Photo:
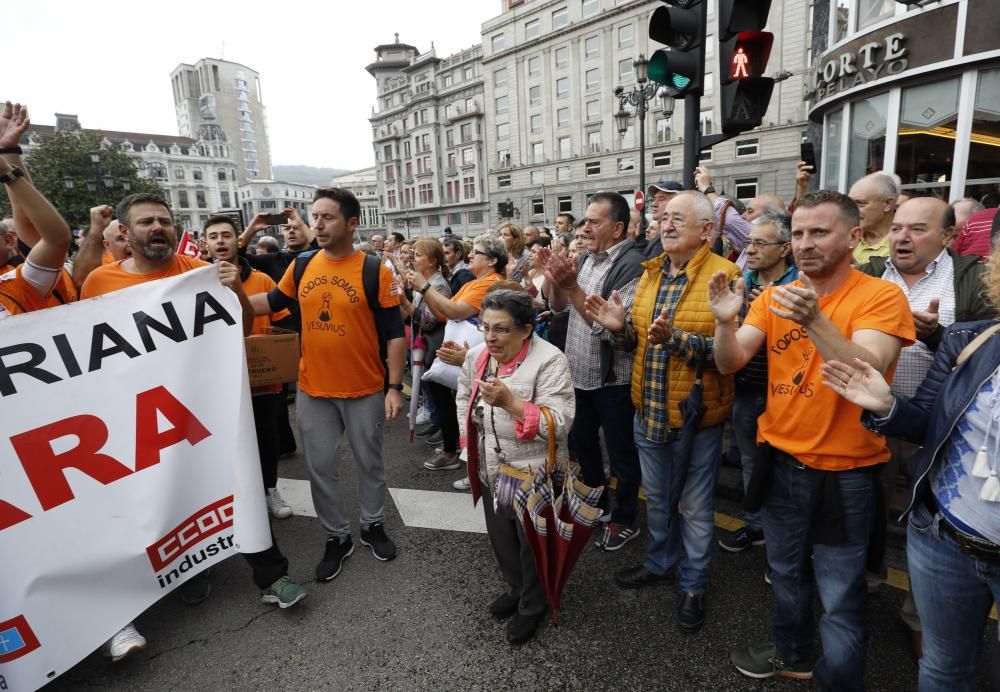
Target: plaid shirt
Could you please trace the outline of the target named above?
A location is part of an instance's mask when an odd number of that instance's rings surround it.
[[[586,390],[594,390],[602,387],[600,364],[600,342],[613,340],[613,335],[596,322],[590,327],[574,308],[569,317],[565,348],[575,388]],[[628,244],[623,240],[604,252],[588,255],[589,259],[580,267],[577,277],[577,283],[586,295],[600,294],[606,278],[617,260]],[[613,370],[616,385],[626,385],[631,381],[632,357],[630,353],[614,350]],[[626,311],[630,313],[638,281],[637,277],[618,290]]]

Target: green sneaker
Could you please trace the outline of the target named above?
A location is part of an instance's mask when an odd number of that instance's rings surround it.
[[[282,609],[290,607],[302,600],[308,595],[304,588],[293,581],[287,575],[280,578],[269,587],[262,592],[262,603],[276,604]]]
[[[784,662],[777,658],[775,643],[754,643],[731,651],[730,657],[733,664],[742,674],[755,679],[762,679],[777,676],[803,680],[812,680],[814,661],[808,660],[791,663]]]

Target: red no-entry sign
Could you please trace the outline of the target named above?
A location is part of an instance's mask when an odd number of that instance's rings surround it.
[[[634,205],[636,210],[641,212],[644,208],[644,193],[640,190],[635,192],[634,197]]]

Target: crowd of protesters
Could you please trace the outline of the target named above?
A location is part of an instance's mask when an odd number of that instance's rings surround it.
[[[253,408],[267,510],[277,520],[293,513],[277,491],[277,459],[297,449],[287,414],[292,396],[324,544],[315,579],[330,582],[353,552],[352,521],[339,470],[341,441],[349,439],[358,476],[360,540],[380,562],[395,559],[398,547],[385,531],[386,471],[382,455],[383,424],[403,415],[406,364],[419,348],[424,369],[456,373],[415,382],[408,395],[422,403],[411,426],[435,450],[422,466],[429,472],[464,471],[471,428],[491,428],[496,448],[477,479],[460,473],[453,486],[483,497],[490,538],[507,588],[489,605],[514,645],[530,640],[543,619],[546,604],[517,523],[492,514],[493,464],[543,456],[547,429],[553,425],[588,486],[615,486],[601,497],[602,522],[595,548],[613,553],[641,536],[640,487],[645,493],[645,560],[618,570],[613,581],[624,590],[676,583],[678,628],[688,634],[702,628],[709,599],[708,568],[715,544],[732,553],[763,545],[774,602],[773,638],[733,649],[731,663],[746,676],[814,679],[823,690],[863,690],[868,634],[866,597],[882,571],[890,490],[902,476],[908,481],[908,559],[912,588],[902,615],[914,632],[922,690],[974,689],[988,611],[1000,598],[1000,292],[997,212],[972,199],[953,202],[903,191],[894,175],[877,171],[852,183],[849,194],[809,189],[812,171],[800,163],[794,200],[761,194],[745,205],[716,191],[707,167],[695,170],[695,190],[669,180],[649,187],[650,219],[613,191],[592,194],[581,219],[561,213],[552,228],[508,222],[467,242],[445,229],[444,236],[409,239],[396,232],[357,244],[358,200],[343,188],[318,188],[308,221],[286,209],[282,244],[258,235],[269,219],[258,214],[242,232],[228,216],[212,216],[200,230],[204,260],[182,256],[170,207],[156,194],[134,194],[111,206],[95,199],[90,226],[76,255],[69,259],[72,234],[56,209],[34,188],[17,146],[28,126],[27,109],[7,103],[0,117],[0,176],[14,212],[0,229],[0,326],[15,330],[17,315],[176,275],[211,263],[242,305],[244,334],[280,325],[301,333],[301,359],[296,386],[254,388]],[[714,493],[727,435],[743,469],[745,526],[716,538]],[[276,544],[246,557],[264,602],[290,607],[307,595],[288,575],[288,562]],[[132,623],[107,642],[104,652],[116,661],[147,645]],[[182,585],[182,597],[191,604],[209,597],[211,579],[204,573]],[[702,408],[692,430],[683,404],[696,385],[703,390]],[[301,290],[336,274],[353,292]],[[817,647],[813,618],[815,594],[822,606]],[[479,344],[452,334],[464,326]],[[540,421],[540,400],[556,415]]]

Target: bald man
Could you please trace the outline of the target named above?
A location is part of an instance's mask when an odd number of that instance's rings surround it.
[[[786,209],[783,200],[775,195],[767,194],[763,194],[757,196],[749,201],[742,216],[746,221],[751,222],[766,212],[773,214],[785,213]]]
[[[132,256],[132,248],[128,241],[126,230],[120,224],[118,220],[113,220],[103,232],[103,243],[105,251],[102,257],[102,264],[120,261]]]

